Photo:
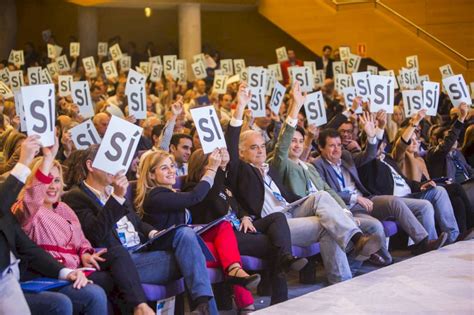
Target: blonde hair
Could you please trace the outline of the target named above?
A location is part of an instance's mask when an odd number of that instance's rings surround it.
[[[38,170],[42,163],[44,158],[42,157],[36,157],[31,163],[29,166],[31,173],[27,179],[24,187],[19,194],[18,199],[18,200],[22,200],[24,196],[25,192],[25,188],[30,186],[32,182],[35,177]],[[62,195],[64,186],[63,174],[63,170],[61,165],[59,161],[58,160],[54,160],[51,168],[57,167],[56,168],[58,169],[59,173],[59,177],[61,181],[61,189],[59,193],[60,197]],[[46,175],[50,175],[48,174],[43,174]]]
[[[145,198],[149,191],[158,186],[160,186],[158,182],[152,176],[157,166],[165,160],[165,159],[170,158],[174,163],[174,157],[169,153],[163,150],[158,150],[147,155],[139,166],[138,172],[139,176],[137,183],[136,192],[136,196],[134,201],[136,209],[139,215],[143,218],[144,212],[143,205]]]

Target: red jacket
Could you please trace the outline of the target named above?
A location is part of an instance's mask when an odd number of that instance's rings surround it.
[[[303,66],[303,61],[296,59],[294,64],[291,64],[289,60],[281,62],[280,64],[282,72],[284,85],[286,85],[289,83],[289,79],[288,68],[292,66]]]

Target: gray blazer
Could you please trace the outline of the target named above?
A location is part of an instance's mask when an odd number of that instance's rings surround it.
[[[368,143],[363,151],[352,154],[346,150],[342,150],[341,163],[341,167],[345,168],[350,173],[351,177],[355,183],[357,189],[365,196],[370,196],[371,194],[361,182],[358,173],[357,168],[370,162],[376,158],[377,148],[377,144],[372,144]],[[349,206],[351,196],[350,192],[343,191],[340,185],[335,171],[330,164],[330,163],[320,156],[313,161],[313,164],[321,176],[329,185],[343,200]]]

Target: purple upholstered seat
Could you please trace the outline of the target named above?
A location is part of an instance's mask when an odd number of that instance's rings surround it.
[[[224,275],[221,269],[215,268],[207,268],[208,273],[211,284],[219,283],[224,281]]]
[[[268,264],[267,261],[264,260],[260,258],[251,256],[246,256],[242,255],[241,257],[243,268],[246,270],[256,271],[266,269]]]
[[[313,243],[312,245],[305,247],[296,246],[292,246],[292,250],[293,254],[294,255],[298,257],[308,257],[313,256],[320,253],[320,247],[319,243]]]
[[[395,221],[382,221],[384,228],[385,235],[388,237],[395,235],[398,231],[398,227]]]
[[[146,297],[148,301],[156,301],[170,297],[175,296],[184,292],[185,288],[184,282],[182,278],[171,282],[165,285],[147,284],[142,284],[143,289]]]

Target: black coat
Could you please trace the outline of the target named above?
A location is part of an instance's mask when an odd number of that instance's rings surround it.
[[[110,247],[122,245],[115,227],[116,222],[126,215],[134,226],[142,242],[148,241],[148,236],[153,227],[141,220],[128,200],[122,205],[114,198],[110,197],[103,207],[97,198],[82,184],[78,186],[75,186],[63,196],[63,201],[69,205],[75,212],[79,219],[86,237],[94,247]]]
[[[226,135],[226,142],[230,157],[230,161],[227,167],[228,171],[228,181],[230,189],[234,193],[237,200],[244,210],[242,211],[242,215],[250,215],[260,219],[264,201],[265,191],[263,179],[259,170],[250,164],[240,160],[238,147],[241,127],[234,127],[229,124]],[[283,184],[276,170],[270,167],[269,174],[274,182],[278,187],[283,197],[290,203],[301,198],[288,190]]]
[[[64,267],[49,254],[38,246],[24,233],[19,224],[12,214],[10,210],[18,195],[23,186],[21,182],[13,176],[11,174],[4,183],[0,184],[0,272],[10,265],[10,251],[14,254],[16,258],[20,259],[20,272],[21,278],[25,278],[25,271],[28,269],[47,277],[57,278],[60,270]]]

